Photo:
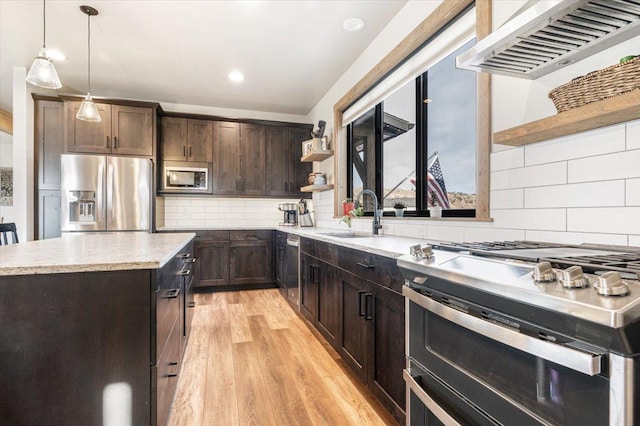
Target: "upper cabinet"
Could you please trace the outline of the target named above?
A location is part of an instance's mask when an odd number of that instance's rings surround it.
[[[76,115],[80,106],[80,102],[72,101],[65,101],[65,130],[66,152],[114,154],[145,156],[153,156],[154,134],[154,109],[150,107],[142,107],[97,103],[102,121],[98,122],[88,122],[76,119]]]
[[[300,191],[300,186],[306,182],[308,175],[312,170],[312,165],[308,163],[301,163],[300,158],[302,154],[302,142],[307,139],[312,127],[306,128],[278,126],[267,126],[267,178],[266,182],[268,195],[281,196],[304,196]]]
[[[219,195],[265,195],[266,163],[266,135],[265,126],[253,124],[232,122],[224,122],[220,121],[215,123],[213,179],[213,193]]]
[[[161,153],[163,160],[172,161],[205,162],[212,162],[213,154],[213,121],[182,118],[165,116],[161,118]]]

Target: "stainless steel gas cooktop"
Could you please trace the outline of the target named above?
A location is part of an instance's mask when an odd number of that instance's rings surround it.
[[[449,286],[456,284],[479,292],[490,293],[523,304],[537,307],[612,328],[619,328],[640,319],[640,249],[589,245],[567,245],[528,241],[509,241],[505,242],[461,243],[440,243],[424,247],[411,247],[411,253],[398,258],[398,265],[410,283],[425,283],[425,288],[429,287],[429,276],[448,282]]]

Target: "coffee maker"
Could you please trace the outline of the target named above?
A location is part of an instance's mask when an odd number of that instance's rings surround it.
[[[278,205],[278,209],[283,212],[284,219],[283,222],[280,222],[279,225],[284,226],[297,226],[298,222],[298,203],[284,203]]]

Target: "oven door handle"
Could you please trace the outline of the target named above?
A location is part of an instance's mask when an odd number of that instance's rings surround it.
[[[457,426],[462,426],[456,420],[431,398],[431,397],[416,381],[406,368],[403,372],[403,376],[405,381],[409,387],[428,409],[439,421],[446,425]]]
[[[425,309],[435,314],[467,329],[500,343],[521,351],[555,363],[590,376],[598,375],[601,371],[602,359],[603,355],[584,352],[529,336],[509,329],[505,326],[497,325],[482,319],[477,318],[437,302],[411,289],[407,286],[403,286],[403,295]]]

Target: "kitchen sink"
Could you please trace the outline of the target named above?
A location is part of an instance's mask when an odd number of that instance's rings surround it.
[[[366,233],[346,232],[328,232],[324,233],[317,233],[320,235],[335,237],[340,238],[366,238],[371,237],[371,235]]]

